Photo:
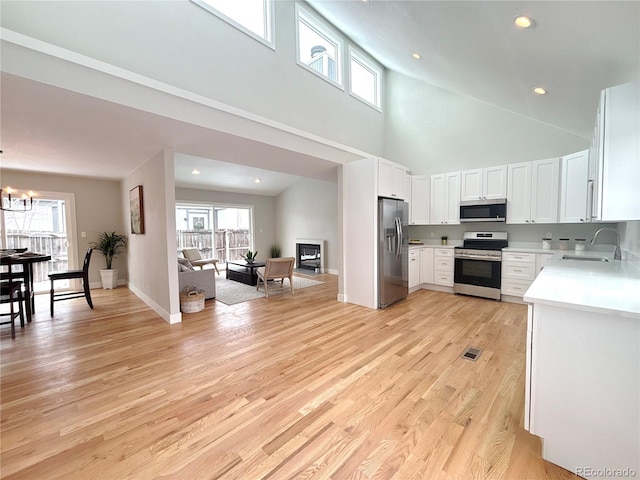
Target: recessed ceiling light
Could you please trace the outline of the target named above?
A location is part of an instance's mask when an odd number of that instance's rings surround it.
[[[412,56],[414,59],[420,59],[422,58],[420,54],[416,53],[413,53]]]
[[[539,95],[544,95],[547,93],[545,89],[541,87],[537,87],[533,89],[534,93],[538,94]]]
[[[261,183],[261,179],[260,178],[256,178],[254,181],[254,183]]]
[[[199,175],[201,172],[199,170],[195,169],[190,172],[194,175]]]
[[[518,26],[522,28],[528,28],[533,27],[534,23],[532,19],[526,16],[519,16],[515,19],[514,23]]]

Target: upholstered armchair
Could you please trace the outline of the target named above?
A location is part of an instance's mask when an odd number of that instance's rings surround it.
[[[218,276],[220,273],[217,266],[219,259],[213,258],[203,258],[197,248],[186,248],[182,250],[182,251],[185,258],[190,262],[192,266],[201,268],[205,265],[212,264]]]
[[[292,296],[294,292],[292,280],[295,257],[284,257],[282,258],[272,258],[266,259],[266,266],[258,268],[257,272],[258,280],[256,285],[256,289],[259,290],[261,281],[264,285],[265,295],[268,299],[270,289],[273,290],[274,286],[278,286],[275,288],[284,288],[284,278],[289,279],[289,285]],[[271,279],[271,285],[269,282]]]

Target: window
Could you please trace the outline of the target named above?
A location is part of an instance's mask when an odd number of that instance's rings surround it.
[[[342,53],[343,43],[341,39],[318,20],[296,4],[296,13],[297,21],[296,25],[297,43],[297,58],[298,64],[336,85],[342,87],[343,83],[342,76]]]
[[[75,229],[75,197],[72,193],[38,191],[38,196],[34,198],[32,210],[24,212],[18,211],[4,211],[0,217],[0,223],[5,223],[0,230],[2,237],[1,244],[6,248],[26,248],[31,251],[44,253],[52,257],[51,261],[38,263],[33,266],[34,282],[34,292],[49,292],[50,282],[47,275],[49,271],[58,270],[76,269],[77,247],[74,242],[68,242],[69,238],[76,238]],[[71,283],[67,282],[65,286],[69,287]]]
[[[273,35],[273,0],[244,0],[240,1],[220,0],[190,0],[194,3],[209,11],[235,27],[264,43],[272,47],[274,46]]]
[[[382,73],[380,69],[374,64],[356,51],[350,48],[350,93],[354,96],[379,110],[381,109],[381,89],[380,84]]]

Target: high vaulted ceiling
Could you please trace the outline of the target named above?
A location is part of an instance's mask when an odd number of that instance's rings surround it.
[[[638,79],[640,72],[640,2],[636,1],[475,1],[308,0],[315,9],[388,69],[482,102],[488,103],[587,138],[591,135],[598,92],[606,87]],[[294,153],[249,141],[244,147],[237,147],[238,139],[216,137],[217,145],[203,145],[197,127],[9,75],[2,74],[2,146],[5,150],[1,167],[46,171],[74,175],[90,175],[121,178],[136,166],[117,163],[119,159],[140,158],[142,163],[168,143],[184,155],[176,157],[176,178],[180,186],[246,191],[274,195],[301,175],[325,179],[335,178],[328,162],[316,164],[316,171],[292,171],[283,165],[280,171],[292,173],[269,191],[264,183],[241,189],[233,185],[243,179],[254,178],[264,172],[239,169],[225,177],[227,185],[220,183],[218,175],[190,176],[197,156],[236,162],[232,149],[255,154],[285,162]],[[517,29],[512,22],[519,13],[529,15],[536,23],[528,30]],[[13,163],[7,152],[9,143],[16,149],[27,149],[19,162]],[[31,165],[23,160],[28,157],[47,159],[47,165]],[[534,86],[543,86],[549,93],[541,97],[531,93]],[[87,122],[88,110],[100,112]],[[255,168],[265,164],[257,162],[247,164]],[[423,57],[419,60],[412,58],[414,51]],[[205,155],[215,151],[222,152],[219,156]],[[229,148],[220,150],[219,145],[225,143]]]
[[[603,88],[639,79],[640,72],[640,1],[456,1],[322,0],[307,0],[315,9],[387,68],[453,92],[501,107],[587,138],[591,137],[598,93]],[[534,26],[527,29],[516,27],[513,20],[521,14],[534,19]],[[539,86],[549,93],[543,97],[534,95],[532,89]],[[417,61],[411,56],[416,52],[423,57]]]

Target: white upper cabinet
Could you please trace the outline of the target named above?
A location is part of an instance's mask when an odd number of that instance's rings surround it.
[[[485,199],[502,199],[506,198],[507,188],[507,165],[502,165],[504,166],[491,167],[483,169],[483,190]]]
[[[432,175],[430,184],[431,188],[430,195],[430,224],[459,224],[459,209],[460,187],[460,172],[452,172],[444,174]]]
[[[507,211],[507,223],[530,223],[531,187],[531,162],[523,162],[525,163],[511,164],[508,167]]]
[[[424,225],[429,224],[429,198],[430,176],[412,176],[411,189],[410,216],[410,224],[415,225]]]
[[[543,160],[508,165],[507,174],[507,223],[517,224],[522,223],[558,223],[558,202],[560,158],[553,158]]]
[[[430,208],[429,210],[430,224],[444,224],[446,199],[445,194],[445,174],[438,174],[436,175],[432,175],[430,181]]]
[[[531,223],[558,223],[558,217],[559,178],[560,168],[560,158],[550,158],[552,159],[540,160],[531,162],[532,166],[531,201]]]
[[[460,172],[454,172],[445,174],[446,190],[446,205],[445,224],[460,224],[459,217],[460,214],[459,209],[460,187]]]
[[[589,165],[589,150],[585,150],[573,154],[562,157],[561,162],[560,212],[559,223],[579,223],[587,221],[589,197],[588,185]]]
[[[379,159],[378,162],[378,196],[408,200],[407,194],[406,189],[406,177],[408,174],[408,170],[403,166],[387,160]]]
[[[589,218],[593,221],[623,221],[640,219],[640,163],[639,159],[640,143],[640,83],[636,82],[608,88],[602,92],[589,159],[590,165],[590,186],[593,190]]]
[[[483,169],[476,169],[472,170],[461,171],[461,193],[460,200],[462,201],[482,199],[483,195],[483,188],[482,173]]]
[[[507,165],[504,166],[490,167],[479,169],[469,170],[461,172],[461,179],[460,200],[464,201],[486,199],[493,199],[506,198],[507,190]]]

